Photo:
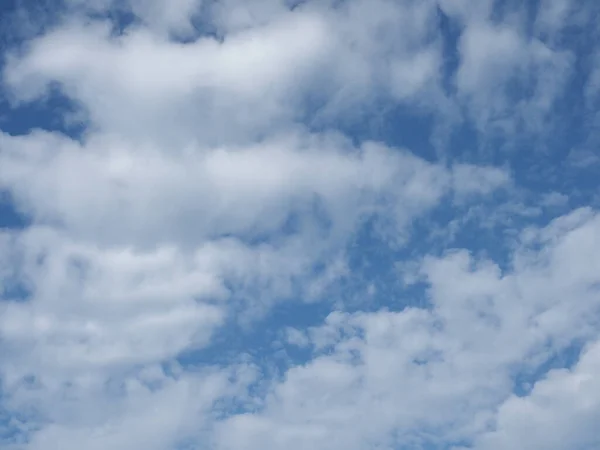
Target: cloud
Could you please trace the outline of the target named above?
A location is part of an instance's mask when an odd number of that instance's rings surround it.
[[[552,424],[551,419],[544,419],[547,409],[540,404],[538,414],[529,415],[524,409],[540,395],[563,396],[547,384],[571,377],[568,371],[550,372],[547,380],[539,381],[527,397],[513,397],[513,377],[516,372],[526,372],[540,364],[539,358],[548,358],[548,344],[554,353],[577,339],[596,338],[599,308],[595,300],[598,276],[582,270],[582,266],[597,267],[598,262],[592,251],[580,253],[580,244],[594,242],[599,231],[598,218],[581,211],[562,219],[535,233],[553,240],[553,245],[534,253],[525,246],[515,252],[512,272],[503,274],[492,261],[476,261],[463,251],[424,261],[420,269],[429,287],[430,309],[409,308],[399,312],[381,311],[373,313],[331,314],[324,325],[310,329],[307,335],[314,348],[314,359],[303,365],[289,369],[284,380],[275,382],[260,413],[232,417],[219,425],[221,448],[276,448],[283,446],[294,448],[329,448],[332,442],[338,448],[393,448],[410,444],[417,448],[445,448],[443,444],[464,442],[476,437],[474,448],[499,448],[522,441],[522,433],[538,420],[546,420],[539,431]],[[571,397],[564,393],[572,408],[588,408],[590,420],[584,424],[569,420],[567,431],[554,434],[558,439],[528,437],[531,448],[545,448],[551,441],[555,448],[567,448],[573,436],[585,430],[597,410],[586,395]],[[295,331],[291,343],[305,345],[305,339]],[[578,363],[585,367],[594,354],[591,349]],[[579,379],[580,368],[575,367],[571,378]],[[557,404],[555,413],[567,416]],[[564,270],[576,263],[579,269]],[[567,296],[567,292],[577,292],[577,297]]]
[[[291,11],[275,2],[217,3],[201,20],[212,20],[216,31],[185,44],[165,37],[159,25],[146,21],[146,26],[133,25],[115,37],[111,21],[93,21],[74,14],[65,24],[28,42],[21,54],[11,57],[3,78],[15,96],[22,101],[34,100],[55,85],[89,115],[95,127],[148,140],[175,139],[178,145],[188,145],[191,139],[214,143],[257,137],[305,117],[330,123],[342,116],[363,115],[358,112],[373,101],[391,94],[410,103],[421,102],[414,95],[435,86],[440,59],[439,44],[428,39],[428,25],[436,17],[432,5],[402,4],[381,0],[373,7],[372,2],[348,2],[335,7],[326,3],[306,2]],[[248,17],[246,26],[235,25],[235,16]],[[437,94],[427,94],[431,107],[438,105]],[[135,14],[140,5],[134,1],[130,8]],[[151,2],[152,9],[159,9],[161,2]]]
[[[487,21],[472,21],[461,36],[460,49],[461,63],[456,76],[456,81],[459,94],[467,97],[467,104],[480,127],[497,126],[504,133],[511,135],[524,129],[528,130],[532,127],[540,130],[555,101],[560,98],[571,71],[572,57],[568,51],[551,47],[535,36],[529,38],[517,27],[495,26]]]
[[[478,441],[477,448],[488,449],[503,448],[507,445],[527,445],[531,448],[561,449],[571,445],[577,448],[592,448],[598,445],[598,438],[593,425],[598,421],[598,400],[595,395],[597,378],[594,374],[598,366],[598,341],[590,345],[581,356],[577,365],[572,370],[558,369],[551,371],[546,378],[538,382],[528,397],[520,398],[513,395],[501,405],[498,415],[498,428],[485,434]]]
[[[8,200],[9,227],[0,229],[0,443],[7,449],[278,449],[496,449],[527,444],[528,448],[582,449],[597,445],[593,431],[600,410],[594,396],[599,336],[600,217],[589,200],[595,189],[587,180],[593,135],[577,117],[595,114],[596,68],[566,32],[581,21],[571,2],[542,2],[530,11],[512,2],[351,0],[345,1],[70,1],[21,26],[3,55],[1,116],[22,118],[0,123],[0,195]],[[79,133],[58,125],[50,119],[78,125]],[[33,17],[24,8],[15,17]],[[382,128],[371,126],[376,115]]]

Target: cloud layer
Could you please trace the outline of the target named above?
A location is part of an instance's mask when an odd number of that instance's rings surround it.
[[[3,55],[0,163],[0,443],[12,450],[62,449],[234,450],[273,449],[592,449],[598,447],[600,338],[600,221],[595,176],[599,58],[589,43],[598,32],[588,18],[597,12],[591,3],[585,12],[567,0],[541,1],[532,6],[513,2],[347,0],[341,1],[226,0],[222,2],[69,0],[56,7],[17,8],[9,13],[14,25]]]

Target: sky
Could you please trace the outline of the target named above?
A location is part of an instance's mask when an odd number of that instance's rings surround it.
[[[593,0],[10,0],[0,5],[0,447],[7,450],[470,450],[597,450],[600,446],[600,158],[600,4]]]

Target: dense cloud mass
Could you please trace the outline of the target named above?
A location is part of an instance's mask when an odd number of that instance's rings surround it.
[[[599,6],[594,1],[390,0],[43,0],[3,5],[0,120],[0,447],[9,450],[384,450],[592,450],[600,448],[600,201],[598,194],[600,98]]]

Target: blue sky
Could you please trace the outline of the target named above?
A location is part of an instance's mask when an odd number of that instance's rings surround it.
[[[600,390],[600,217],[598,210],[600,67],[596,2],[565,0],[510,1],[410,0],[220,0],[68,0],[6,2],[0,11],[0,443],[8,450],[62,449],[229,450],[279,449],[496,450],[509,448],[589,450],[599,448]]]

